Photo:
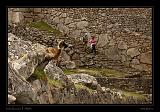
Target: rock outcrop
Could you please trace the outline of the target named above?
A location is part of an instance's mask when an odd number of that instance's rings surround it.
[[[8,53],[9,55],[10,56],[12,50],[20,51],[20,52],[15,52],[12,56],[12,57],[13,58],[9,57],[8,68],[8,103],[15,104],[115,104],[134,103],[134,104],[138,103],[142,104],[144,103],[148,103],[145,99],[141,100],[133,97],[128,97],[123,94],[120,92],[105,88],[106,87],[101,87],[101,85],[97,83],[96,79],[94,77],[87,75],[74,75],[69,78],[65,75],[61,69],[54,65],[55,64],[51,61],[47,61],[47,65],[46,63],[44,67],[45,70],[36,71],[37,66],[43,62],[45,62],[45,54],[44,50],[45,46],[38,44],[33,44],[29,42],[19,39],[15,36],[13,34],[9,34],[9,39],[10,44]],[[32,82],[28,81],[27,82],[28,77],[32,76],[33,74],[37,74],[38,76]],[[22,48],[27,49],[28,53],[24,57],[19,54],[24,53],[26,52],[21,52],[21,50]],[[47,78],[47,82],[40,76],[44,75],[44,73]],[[76,80],[80,83],[75,83],[75,79]],[[14,46],[15,41],[17,46]],[[10,38],[15,37],[14,40]],[[26,45],[26,48],[22,47]],[[16,59],[15,56],[19,56]],[[96,88],[92,87],[96,86]],[[77,77],[80,76],[81,78]],[[17,63],[17,65],[14,64]]]
[[[12,34],[7,35],[9,36],[8,39],[10,43],[10,46],[7,48],[9,49],[8,52],[9,55],[8,60],[9,58],[8,67],[8,89],[9,93],[16,97],[16,102],[14,103],[19,103],[21,102],[23,104],[33,103],[39,100],[39,96],[37,94],[37,87],[33,87],[33,85],[29,82],[27,80],[34,72],[36,68],[45,58],[44,50],[45,48],[44,46],[37,44],[31,44],[31,42],[24,41],[20,39],[19,39]],[[29,100],[26,100],[22,99],[22,96],[25,95],[25,99],[29,98]],[[44,82],[43,80],[39,80],[42,82],[40,84],[44,86],[47,86],[43,84]],[[10,57],[11,53],[12,53],[12,55],[12,57]],[[15,52],[10,52],[14,50]],[[14,36],[14,40],[12,39]],[[28,103],[26,102],[24,101],[28,101]],[[34,84],[34,81],[33,82]],[[22,102],[23,101],[25,102]]]

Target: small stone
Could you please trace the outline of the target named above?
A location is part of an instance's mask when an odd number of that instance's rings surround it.
[[[117,43],[113,40],[110,40],[109,44],[107,45],[113,46]]]
[[[126,60],[125,56],[123,54],[121,57],[121,62],[125,62]]]
[[[102,91],[106,91],[106,88],[104,87],[102,87]]]
[[[34,8],[34,12],[39,13],[41,12],[41,8]]]
[[[138,56],[140,53],[138,50],[139,49],[133,48],[131,48],[127,50],[127,55],[128,55],[132,57]]]
[[[60,21],[58,17],[55,17],[53,20],[54,23],[59,23]]]
[[[83,17],[82,18],[81,20],[83,21],[87,21],[87,18]]]
[[[118,48],[121,49],[127,49],[127,46],[125,42],[124,41],[120,41],[118,44]]]
[[[140,64],[139,60],[137,59],[133,59],[131,63],[134,64]]]
[[[76,68],[76,65],[74,61],[69,61],[68,63],[67,61],[66,68],[68,69],[72,69]]]
[[[143,70],[143,67],[140,65],[132,65],[130,66],[141,71]]]
[[[60,17],[64,18],[68,16],[67,15],[66,13],[62,13]]]
[[[66,18],[65,19],[64,25],[65,23],[65,25],[71,23],[72,21],[72,19],[68,17]]]

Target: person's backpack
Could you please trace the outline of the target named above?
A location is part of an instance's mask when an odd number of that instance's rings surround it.
[[[89,41],[88,40],[88,36],[85,34],[83,37],[83,42]]]

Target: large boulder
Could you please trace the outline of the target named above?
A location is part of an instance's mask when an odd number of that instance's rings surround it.
[[[61,71],[63,70],[56,66],[56,65],[53,61],[50,61],[48,64],[48,66],[47,64],[44,70],[44,71],[51,80],[58,80],[63,83],[61,84],[64,86],[66,86],[72,84],[72,82],[68,79],[66,75],[65,76],[63,71]]]
[[[82,73],[80,74],[75,74],[67,75],[67,76],[72,82],[77,83],[81,83],[91,88],[92,88],[96,89],[97,87],[98,82],[97,82],[96,78],[87,74]]]
[[[15,96],[16,100],[17,100],[18,95],[22,93],[22,92],[25,93],[30,94],[32,101],[34,101],[38,100],[37,94],[35,90],[37,88],[33,88],[33,86],[27,81],[26,80],[22,75],[21,77],[21,73],[20,75],[12,66],[10,62],[8,65],[8,89],[9,93],[13,96]],[[9,98],[8,103],[11,103],[11,101]]]
[[[32,75],[34,71],[38,64],[40,64],[45,58],[45,51],[46,47],[42,45],[37,43],[38,44],[33,44],[32,42],[28,41],[21,40],[21,39],[17,37],[10,33],[8,35],[8,44],[9,42],[8,51],[8,58],[9,62],[13,63],[12,64],[12,67],[22,76],[27,79],[28,78]]]
[[[48,61],[46,61],[45,52],[45,46],[38,44],[33,44],[30,42],[22,40],[12,34],[9,34],[9,40],[8,38],[10,44],[8,54],[9,54],[8,61],[8,91],[10,95],[15,96],[16,100],[13,97],[9,96],[8,95],[9,98],[8,103],[12,103],[14,100],[15,104],[26,104],[41,103],[39,104],[46,103],[52,103],[50,89],[48,85],[41,79],[33,80],[33,82],[28,82],[27,80],[34,72],[36,68],[44,63],[46,63],[44,65],[48,64]],[[15,50],[15,52],[13,52],[11,51]],[[16,43],[16,45],[12,44],[15,43]],[[24,56],[20,55],[23,54]],[[12,57],[11,54],[11,53],[12,53]],[[17,56],[18,58],[15,57]]]
[[[52,104],[53,102],[51,91],[51,86],[47,83],[46,85],[44,81],[40,80],[35,80],[35,82],[34,80],[32,84],[33,88],[37,88],[34,90],[37,92],[38,96],[38,102],[36,103],[45,104]]]
[[[64,74],[62,70],[58,67],[56,65],[53,61],[50,61],[47,66],[46,66],[44,70],[45,72],[49,77],[49,78],[53,79],[60,80],[61,75],[63,75]]]
[[[25,77],[24,77],[21,75],[13,68],[11,63],[9,63],[8,66],[8,90],[11,94],[15,93],[13,94],[19,93],[23,91],[33,91],[32,85],[28,82],[26,81]]]

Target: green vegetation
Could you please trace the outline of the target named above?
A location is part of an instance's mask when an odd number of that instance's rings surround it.
[[[45,80],[48,79],[48,83],[51,85],[55,86],[56,87],[62,87],[62,82],[58,80],[55,80],[47,78],[47,74],[45,74],[44,70],[43,70],[39,68],[38,68],[34,71],[33,76],[37,79]]]
[[[130,96],[136,97],[138,99],[145,99],[145,96],[144,95],[139,93],[126,91],[122,91],[124,95],[129,97]]]
[[[32,22],[28,24],[29,27],[33,27],[38,29],[39,30],[48,31],[49,33],[53,33],[57,35],[61,35],[61,32],[58,30],[54,28],[50,25],[49,26],[46,22],[42,21],[38,21],[36,22]]]
[[[75,86],[77,90],[79,90],[83,88],[87,89],[91,95],[92,92],[93,93],[94,90],[90,88],[89,88],[86,86],[80,83],[76,83]]]
[[[145,96],[143,94],[129,91],[118,89],[119,88],[110,87],[111,90],[121,91],[126,97],[131,97],[132,96],[138,99],[145,99]]]
[[[54,86],[57,87],[61,88],[62,87],[62,83],[58,80],[48,79],[48,82],[49,84]]]
[[[84,88],[84,85],[83,85],[79,83],[78,83],[76,84],[75,85],[76,89],[79,90],[82,88]]]
[[[125,74],[122,72],[110,69],[108,69],[102,68],[104,69],[100,69],[102,70],[100,71],[102,75],[103,75],[110,77],[123,77]]]
[[[93,76],[99,76],[102,75],[100,76],[113,77],[123,77],[125,74],[121,72],[115,70],[104,68],[87,68],[89,69],[85,68],[80,68],[80,69],[66,70],[64,70],[64,73],[67,75],[81,73],[86,73]]]
[[[46,76],[46,75],[44,71],[45,70],[39,69],[41,68],[36,68],[33,74],[33,75],[36,79],[40,79],[45,80]]]
[[[67,69],[63,70],[63,72],[67,75],[79,73],[82,73],[77,71],[79,70],[77,69],[71,70]]]

